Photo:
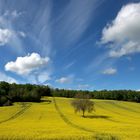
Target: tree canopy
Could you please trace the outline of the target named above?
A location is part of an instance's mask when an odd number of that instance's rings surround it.
[[[77,94],[75,98],[72,102],[73,103],[71,103],[74,108],[75,112],[82,112],[82,116],[85,117],[85,113],[86,111],[90,113],[91,112],[94,110],[95,110],[94,107],[94,102],[90,100],[90,98],[88,94]]]

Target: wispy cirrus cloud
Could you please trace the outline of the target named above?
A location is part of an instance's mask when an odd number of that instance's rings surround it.
[[[65,84],[72,83],[74,79],[74,76],[72,75],[68,75],[70,76],[65,76],[55,80],[55,82],[62,84]]]
[[[15,23],[14,19],[18,19],[22,14],[22,13],[15,10],[9,11],[11,10],[4,10],[7,8],[5,8],[6,6],[1,2],[0,1],[0,5],[4,6],[2,8],[4,12],[1,12],[0,10],[0,45],[3,46],[8,44],[10,46],[9,49],[11,49],[15,51],[17,53],[23,54],[24,52],[23,43],[22,45],[21,38],[19,37],[23,37],[23,33],[24,33],[24,37],[25,37],[25,33],[22,31],[20,31],[14,28],[15,24],[16,26],[16,21]]]
[[[3,17],[11,19],[14,19],[19,17],[23,14],[25,13],[23,12],[19,12],[16,10],[11,11],[7,10],[6,10],[3,15]]]
[[[16,42],[13,40],[18,37],[15,36],[19,36],[18,35],[22,37],[26,37],[26,34],[25,33],[21,31],[17,31],[17,32],[10,29],[4,28],[6,29],[0,28],[0,46],[4,46],[8,44],[11,44],[12,41]]]
[[[32,30],[33,31],[29,33],[30,40],[31,38],[34,42],[34,46],[41,47],[41,48],[42,49],[38,48],[41,55],[46,56],[50,56],[54,53],[55,49],[54,47],[52,52],[52,37],[51,35],[53,31],[51,18],[52,10],[52,1],[42,1],[41,4],[42,6],[38,8],[37,12],[36,10],[34,15],[33,17],[30,13],[29,18],[33,18],[32,23],[30,23],[34,26],[31,26]],[[31,14],[33,12],[32,10]]]
[[[64,67],[64,69],[68,69],[74,65],[75,63],[75,61],[73,61],[71,62]]]
[[[113,75],[117,73],[117,69],[113,68],[107,68],[109,69],[104,69],[106,70],[102,71],[102,74],[111,75]]]
[[[9,61],[5,66],[5,70],[13,72],[21,76],[22,78],[24,74],[24,78],[26,82],[27,81],[34,83],[42,83],[48,81],[52,72],[50,66],[51,68],[50,64],[48,65],[49,58],[48,55],[50,55],[51,49],[51,33],[50,28],[51,30],[50,23],[51,5],[52,1],[46,1],[38,2],[43,6],[41,6],[37,8],[39,9],[34,11],[34,7],[36,3],[32,2],[32,8],[28,8],[28,6],[26,6],[30,3],[27,1],[22,1],[23,5],[18,4],[19,8],[20,9],[24,9],[22,10],[17,10],[17,6],[14,6],[14,1],[12,4],[11,8],[8,8],[8,5],[11,5],[11,2],[9,0],[6,4],[3,0],[0,3],[1,10],[0,8],[0,28],[3,32],[2,36],[0,33],[0,45],[8,47],[7,50],[8,50],[12,49],[12,53],[14,52],[22,57],[16,57],[18,58],[14,61]],[[30,45],[32,46],[27,46],[26,42],[23,42],[24,37],[26,40],[26,36],[29,43],[30,41],[34,42]],[[29,52],[39,52],[37,53],[33,53],[29,55],[25,56]],[[28,26],[32,27],[29,30]],[[37,48],[33,47],[35,46],[39,47]],[[27,8],[24,8],[24,6],[27,7]],[[23,11],[26,9],[26,12]],[[36,55],[36,57],[32,57]],[[30,75],[28,74],[31,73]]]
[[[38,77],[38,83],[44,83],[50,80],[51,80],[51,76],[50,75],[52,74],[46,71],[43,71],[45,72],[41,72],[37,77]]]
[[[13,32],[11,30],[7,29],[1,29],[0,27],[0,46],[2,46],[8,43],[9,43],[9,42],[13,35]]]
[[[2,72],[0,72],[0,81],[4,81],[10,83],[17,83],[19,82],[15,79],[9,76]]]
[[[59,14],[55,22],[56,25],[55,30],[61,29],[61,32],[57,32],[58,41],[63,39],[63,44],[64,46],[68,46],[73,44],[79,41],[83,34],[89,26],[91,22],[91,18],[93,21],[94,15],[93,17],[94,13],[100,5],[101,4],[103,3],[103,0],[100,1],[100,2],[96,0],[88,0],[84,1],[78,0],[70,0],[65,7]]]
[[[79,84],[77,88],[81,90],[89,89],[90,87],[90,85],[88,84]]]

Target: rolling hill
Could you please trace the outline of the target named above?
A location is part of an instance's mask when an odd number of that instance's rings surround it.
[[[59,140],[57,139],[66,140],[95,140],[93,139],[102,140],[116,140],[120,139],[125,140],[139,140],[140,136],[140,131],[139,133],[140,127],[140,104],[131,102],[118,101],[108,100],[94,100],[95,106],[96,111],[90,114],[86,113],[86,118],[81,117],[80,113],[75,114],[70,102],[73,99],[54,97],[56,98],[50,97],[44,97],[41,103],[16,103],[12,106],[6,107],[0,107],[0,140],[20,140],[18,139],[27,140]],[[48,99],[52,101],[48,103]]]

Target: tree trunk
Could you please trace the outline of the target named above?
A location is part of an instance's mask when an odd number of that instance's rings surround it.
[[[85,117],[85,110],[83,110],[83,117]]]

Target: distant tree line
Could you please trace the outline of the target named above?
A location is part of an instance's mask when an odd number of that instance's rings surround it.
[[[49,86],[40,85],[26,84],[14,84],[16,83],[10,84],[6,82],[0,82],[0,106],[10,105],[14,102],[40,102],[42,96],[52,96],[61,97],[74,98],[77,93],[80,94],[88,94],[91,98],[98,99],[103,99],[116,100],[129,101],[140,102],[140,92],[131,90],[111,90],[93,91],[89,91],[75,90],[57,89],[59,88],[54,89],[49,87]]]
[[[13,102],[40,102],[41,100],[41,96],[50,96],[51,92],[50,94],[50,88],[47,86],[36,85],[26,84],[14,84],[16,83],[10,84],[6,82],[0,82],[0,106],[12,105]]]
[[[55,89],[52,91],[54,96],[61,97],[73,98],[78,93],[82,94],[86,94],[90,95],[91,98],[96,99],[102,99],[115,100],[130,101],[136,102],[140,102],[140,92],[132,90],[107,90],[95,91],[97,90],[92,91],[88,91],[76,90],[71,90],[59,89]]]

